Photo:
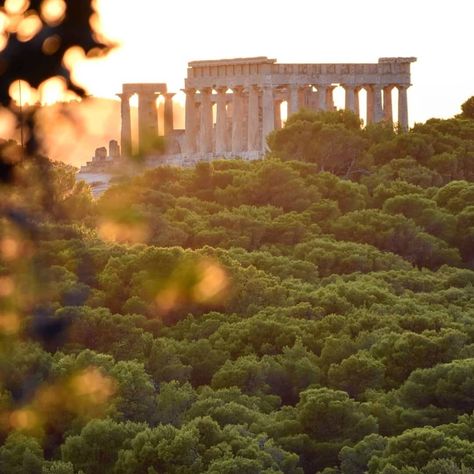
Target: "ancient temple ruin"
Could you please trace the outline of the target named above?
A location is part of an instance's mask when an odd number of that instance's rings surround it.
[[[150,137],[158,136],[158,116],[156,104],[156,100],[161,93],[166,97],[165,106],[165,110],[171,110],[171,115],[168,119],[168,127],[170,122],[172,127],[173,116],[172,103],[172,98],[174,94],[168,94],[166,84],[162,83],[138,83],[134,84],[123,84],[122,88],[122,92],[116,95],[121,98],[121,147],[123,156],[130,156],[132,149],[132,131],[130,105],[130,98],[137,93],[138,99],[138,115],[139,149],[145,149]]]
[[[333,94],[335,87],[342,86],[345,92],[345,109],[360,115],[359,93],[363,88],[366,92],[366,123],[393,122],[392,93],[394,87],[398,92],[398,127],[402,130],[408,130],[407,88],[411,85],[410,65],[417,58],[380,58],[377,63],[353,64],[281,64],[267,57],[190,61],[184,89],[186,95],[185,116],[185,131],[173,130],[173,93],[168,92],[165,84],[125,84],[120,95],[122,102],[122,130],[121,145],[123,154],[129,154],[131,149],[130,96],[136,93],[139,98],[139,148],[145,148],[147,137],[158,134],[156,103],[157,94],[165,96],[164,135],[176,139],[175,153],[188,156],[229,156],[260,157],[265,150],[267,134],[283,125],[279,105],[286,100],[288,116],[303,108],[318,110],[331,110],[335,108]]]

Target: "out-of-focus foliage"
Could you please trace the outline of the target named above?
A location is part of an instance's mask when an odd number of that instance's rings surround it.
[[[7,114],[5,106],[15,118],[25,145],[23,149],[7,143],[0,143],[0,182],[18,184],[21,179],[19,165],[25,160],[40,168],[42,183],[48,195],[52,191],[47,187],[50,181],[48,160],[38,155],[41,149],[41,142],[36,113],[37,107],[22,108],[21,83],[36,92],[50,80],[55,80],[59,87],[81,97],[85,97],[85,91],[73,81],[67,56],[74,51],[80,51],[90,56],[105,54],[113,46],[92,29],[96,12],[92,0],[14,0],[0,2],[1,30],[2,41],[0,60],[0,111],[3,120]],[[14,98],[13,85],[18,85],[19,97]]]
[[[200,164],[193,169],[158,168],[115,184],[97,202],[91,199],[88,187],[72,182],[70,168],[52,164],[53,205],[45,205],[35,184],[35,167],[21,166],[28,187],[18,187],[10,197],[31,219],[31,235],[19,234],[11,223],[2,227],[0,277],[0,326],[2,350],[0,361],[0,471],[57,473],[240,473],[409,474],[470,473],[474,468],[474,322],[474,166],[473,121],[465,118],[429,121],[400,136],[378,126],[362,130],[351,114],[315,114],[302,111],[271,137],[272,157],[258,162],[226,160]],[[360,143],[359,149],[331,147],[337,135]]]
[[[85,92],[73,82],[67,64],[67,54],[77,47],[86,53],[103,53],[109,48],[92,29],[95,11],[91,1],[36,0],[0,1],[1,30],[0,79],[0,114],[3,120],[13,117],[21,131],[21,144],[0,139],[0,434],[2,445],[0,452],[0,471],[7,473],[72,473],[75,468],[70,464],[49,460],[55,446],[62,441],[69,426],[86,424],[92,418],[102,416],[109,411],[111,398],[117,391],[116,380],[92,363],[68,372],[53,375],[55,365],[51,354],[63,343],[70,320],[53,317],[56,296],[61,294],[66,298],[60,305],[84,301],[89,288],[80,282],[74,289],[69,284],[78,278],[66,268],[43,266],[36,260],[42,242],[48,239],[50,227],[87,219],[94,212],[90,190],[82,183],[77,183],[75,177],[76,169],[59,163],[54,164],[40,153],[41,145],[36,114],[38,106],[23,108],[21,89],[24,85],[36,92],[51,79],[60,88],[84,97]],[[19,97],[13,97],[16,85],[19,89]]]
[[[6,44],[2,51],[0,78],[0,104],[9,106],[11,99],[8,93],[10,85],[17,80],[24,80],[36,88],[43,82],[52,77],[60,77],[65,80],[67,88],[82,96],[85,92],[73,82],[70,72],[65,65],[63,60],[65,54],[70,48],[79,47],[83,49],[85,53],[97,53],[104,52],[107,47],[103,40],[99,40],[91,25],[91,17],[96,13],[90,0],[71,1],[59,1],[30,0],[26,1],[0,1],[2,12],[7,18]]]

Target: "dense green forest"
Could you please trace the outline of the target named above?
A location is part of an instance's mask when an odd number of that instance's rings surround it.
[[[0,321],[0,473],[61,474],[195,474],[316,474],[466,474],[474,471],[474,120],[467,112],[448,120],[432,119],[401,135],[386,125],[363,127],[352,113],[300,111],[269,137],[269,155],[262,161],[225,160],[199,163],[194,169],[159,167],[132,178],[121,178],[96,202],[85,184],[74,182],[74,169],[56,163],[44,187],[41,167],[25,164],[21,183],[9,197],[31,221],[30,234],[5,226],[0,267],[1,316]]]

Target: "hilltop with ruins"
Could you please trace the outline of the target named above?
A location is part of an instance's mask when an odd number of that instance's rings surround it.
[[[115,141],[111,141],[109,153],[105,148],[98,149],[94,157],[82,170],[107,169],[114,166],[120,166],[122,159],[132,155],[134,150],[147,157],[148,164],[152,166],[158,162],[183,166],[219,157],[239,157],[250,160],[262,158],[266,150],[266,137],[274,130],[282,127],[281,103],[286,102],[288,116],[303,108],[313,110],[335,110],[334,91],[337,86],[344,89],[344,108],[360,116],[359,94],[363,89],[366,94],[366,124],[383,122],[393,123],[394,109],[392,102],[392,90],[397,90],[397,126],[401,131],[408,130],[408,111],[407,90],[411,84],[410,64],[417,59],[410,57],[380,58],[377,63],[346,64],[342,63],[326,64],[282,64],[266,57],[216,60],[189,62],[183,90],[186,95],[184,129],[174,129],[173,104],[174,92],[169,92],[166,83],[148,83],[124,84],[121,93],[117,94],[121,100],[121,128],[120,149]],[[163,127],[166,146],[165,153],[157,152],[153,146],[159,136],[158,117],[156,102],[159,95],[164,97]],[[132,127],[130,100],[133,95],[138,95],[138,144],[132,143]]]

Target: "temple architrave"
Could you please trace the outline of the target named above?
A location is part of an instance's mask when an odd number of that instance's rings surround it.
[[[280,64],[266,57],[254,57],[220,60],[198,61],[189,62],[184,90],[186,95],[185,116],[185,131],[173,130],[173,93],[167,93],[166,84],[124,84],[122,93],[118,94],[122,101],[122,155],[128,155],[131,149],[130,96],[136,93],[139,98],[139,148],[144,148],[147,136],[158,133],[156,99],[159,93],[165,97],[164,124],[165,136],[173,136],[176,143],[174,153],[197,156],[241,156],[249,158],[258,158],[265,152],[267,135],[273,130],[282,126],[280,103],[287,101],[288,116],[303,108],[315,110],[334,110],[333,90],[338,86],[343,86],[345,93],[345,108],[359,115],[359,92],[364,88],[367,99],[366,123],[393,122],[392,93],[394,87],[398,92],[398,127],[402,130],[408,130],[407,88],[411,85],[410,64],[417,59],[410,57],[380,58],[377,63],[357,64]]]

